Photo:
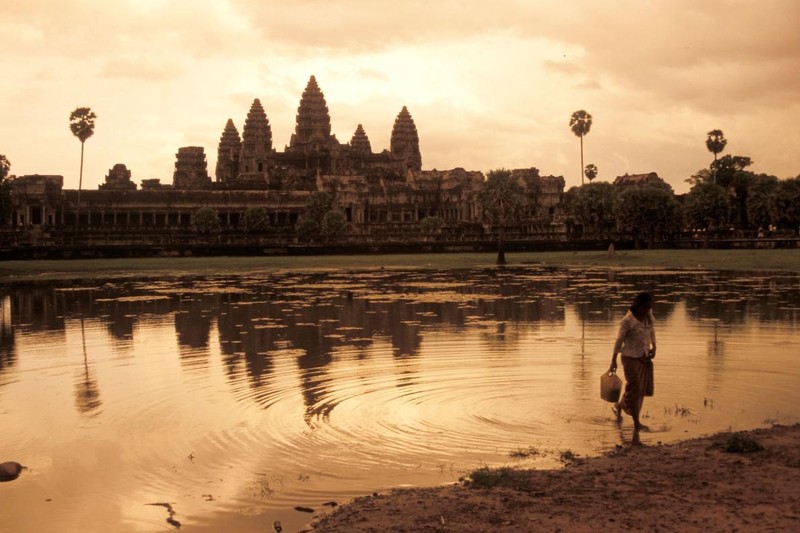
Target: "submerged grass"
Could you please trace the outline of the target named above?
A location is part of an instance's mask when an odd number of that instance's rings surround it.
[[[155,276],[170,277],[244,274],[282,270],[352,270],[393,268],[444,269],[495,267],[495,253],[441,253],[437,254],[393,254],[346,256],[276,256],[254,257],[197,257],[4,261],[0,262],[0,282],[42,280],[99,279]],[[767,250],[657,250],[619,251],[610,259],[605,252],[540,252],[506,253],[507,267],[532,266],[570,268],[592,268],[699,269],[737,271],[779,271],[800,273],[800,249],[771,249]]]

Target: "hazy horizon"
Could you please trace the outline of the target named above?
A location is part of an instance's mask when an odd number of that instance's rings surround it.
[[[543,175],[564,175],[567,187],[580,184],[580,148],[568,125],[570,113],[583,108],[594,116],[592,128],[584,140],[585,163],[598,165],[600,181],[612,181],[618,174],[656,172],[680,194],[690,187],[683,181],[713,160],[704,143],[707,131],[721,128],[729,142],[723,154],[749,156],[754,162],[751,170],[786,178],[800,175],[799,147],[800,87],[795,77],[800,70],[800,3],[790,0],[764,2],[720,1],[698,4],[687,0],[642,2],[502,1],[491,5],[475,1],[407,2],[400,4],[360,0],[331,3],[312,0],[284,3],[252,0],[100,1],[65,0],[61,2],[0,0],[4,15],[0,25],[0,67],[4,71],[0,152],[10,159],[13,174],[61,174],[68,189],[78,188],[80,143],[69,131],[68,116],[75,107],[90,106],[98,117],[94,136],[87,140],[83,187],[95,190],[114,163],[125,163],[137,184],[152,177],[171,184],[176,152],[182,146],[203,146],[213,178],[218,140],[229,117],[241,133],[252,100],[260,98],[271,124],[274,147],[280,151],[289,143],[300,98],[310,76],[315,75],[330,110],[333,135],[346,144],[361,123],[376,153],[388,147],[394,118],[407,105],[419,132],[423,169],[538,168]]]

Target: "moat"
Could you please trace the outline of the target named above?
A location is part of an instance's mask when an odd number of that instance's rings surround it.
[[[29,467],[18,480],[0,485],[0,497],[13,512],[3,520],[13,530],[82,531],[87,525],[122,532],[172,529],[168,517],[195,531],[266,531],[278,519],[287,531],[296,531],[313,518],[297,506],[324,513],[328,504],[392,487],[447,484],[480,465],[556,466],[565,450],[582,456],[600,453],[632,439],[630,423],[616,428],[607,404],[599,399],[597,379],[607,366],[618,323],[635,291],[646,289],[655,292],[659,353],[656,363],[656,393],[645,402],[645,421],[654,431],[642,435],[643,444],[675,441],[718,431],[799,422],[800,275],[686,271],[580,270],[517,266],[508,268],[432,269],[291,270],[199,277],[162,277],[77,284],[70,282],[0,285],[0,423],[4,436],[0,461],[16,460]]]

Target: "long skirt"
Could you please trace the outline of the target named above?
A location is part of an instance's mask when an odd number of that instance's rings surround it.
[[[635,358],[622,356],[621,358],[626,382],[625,389],[620,405],[627,414],[631,415],[634,409],[638,410],[644,397],[647,396],[653,396],[654,390],[654,377],[652,360],[643,358]]]

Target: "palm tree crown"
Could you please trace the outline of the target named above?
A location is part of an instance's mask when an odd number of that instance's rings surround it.
[[[588,164],[585,168],[584,173],[586,177],[589,181],[591,183],[593,179],[597,176],[598,172],[596,165],[592,164]]]
[[[96,115],[89,107],[78,107],[70,115],[70,128],[73,134],[83,143],[94,134]]]
[[[721,130],[717,129],[710,131],[707,135],[706,145],[708,150],[714,154],[716,161],[716,155],[722,152],[727,144],[727,140],[725,139],[724,134]]]
[[[592,123],[592,116],[584,110],[580,110],[573,113],[571,116],[569,124],[572,131],[576,136],[581,137],[589,133]]]
[[[706,145],[708,150],[714,154],[714,164],[717,160],[717,155],[723,151],[728,141],[724,137],[722,130],[716,129],[708,132],[707,135]],[[716,163],[713,166],[713,179],[716,184]]]

